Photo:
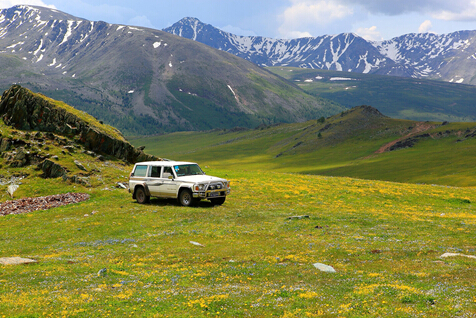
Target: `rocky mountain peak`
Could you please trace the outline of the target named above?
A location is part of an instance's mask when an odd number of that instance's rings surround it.
[[[260,37],[251,37],[233,35],[201,22],[199,27],[193,19],[187,18],[180,23],[164,30],[177,35],[198,41],[218,49],[229,52],[262,66],[287,66],[316,69],[332,70],[420,78],[434,79],[459,83],[476,84],[476,59],[474,53],[476,49],[476,31],[461,31],[440,35],[428,33],[408,34],[384,41],[368,41],[352,33],[345,33],[332,36],[328,35],[310,38],[290,39],[275,39]]]

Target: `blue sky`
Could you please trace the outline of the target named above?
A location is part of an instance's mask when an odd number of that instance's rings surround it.
[[[141,26],[157,29],[163,29],[185,17],[194,17],[223,30],[240,35],[256,35],[274,38],[296,38],[300,37],[330,35],[348,32],[353,32],[369,40],[387,40],[407,33],[430,32],[441,34],[462,30],[476,30],[476,0],[302,0],[25,0],[0,0],[0,8],[6,8],[19,4],[28,4],[52,7],[78,17],[96,21],[100,20],[111,23]]]

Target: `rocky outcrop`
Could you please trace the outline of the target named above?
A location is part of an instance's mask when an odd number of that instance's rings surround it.
[[[43,171],[43,177],[46,178],[53,178],[60,177],[66,175],[67,171],[65,168],[58,164],[48,159],[47,159],[37,166],[37,167]]]
[[[0,115],[6,124],[21,130],[32,130],[55,133],[73,138],[85,146],[85,148],[95,152],[113,156],[131,163],[150,160],[160,160],[159,158],[145,153],[141,150],[134,147],[123,138],[119,131],[115,130],[115,137],[108,133],[99,126],[95,126],[83,119],[79,116],[57,105],[40,94],[34,94],[29,90],[18,85],[14,85],[3,93],[0,103]],[[5,144],[0,146],[3,149],[9,146]]]

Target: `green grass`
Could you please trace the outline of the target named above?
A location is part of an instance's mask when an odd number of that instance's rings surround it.
[[[82,203],[21,215],[9,215],[0,218],[2,257],[15,256],[34,258],[39,263],[21,266],[0,266],[0,315],[7,317],[336,317],[474,317],[476,313],[474,260],[465,257],[439,258],[442,253],[453,252],[474,255],[475,207],[476,189],[405,184],[342,178],[299,175],[249,170],[218,170],[203,162],[210,174],[227,177],[232,181],[232,193],[223,206],[213,207],[205,202],[194,208],[179,207],[174,201],[153,199],[150,205],[138,205],[126,191],[113,188],[111,178],[108,191],[102,187],[86,188],[76,185],[74,190],[91,193],[91,200]],[[40,187],[53,193],[73,187],[54,181],[28,180],[21,188]],[[335,267],[336,273],[319,272],[313,265],[316,261]],[[98,276],[98,270],[107,268],[106,276]],[[302,220],[287,217],[309,215]],[[192,245],[191,241],[201,243],[203,247]]]

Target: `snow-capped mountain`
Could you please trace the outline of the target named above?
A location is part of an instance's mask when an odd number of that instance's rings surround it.
[[[62,100],[111,124],[128,133],[141,134],[151,134],[166,131],[204,129],[240,126],[253,127],[261,123],[300,121],[339,112],[341,108],[334,105],[327,108],[324,102],[306,93],[284,80],[252,63],[225,52],[158,30],[84,20],[59,11],[40,7],[22,5],[0,10],[0,89],[5,90],[14,82],[53,98]]]
[[[292,39],[275,39],[256,36],[239,36],[218,29],[195,18],[184,18],[164,31],[200,42],[221,50],[226,51],[248,60],[261,66],[291,66],[295,67],[390,75],[419,78],[428,78],[461,83],[476,84],[476,31],[463,31],[440,35],[426,33],[418,34],[408,34],[386,41],[374,42],[368,41],[352,33],[347,33],[331,36],[327,35],[319,37]]]

